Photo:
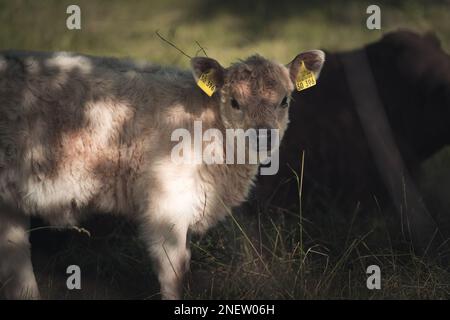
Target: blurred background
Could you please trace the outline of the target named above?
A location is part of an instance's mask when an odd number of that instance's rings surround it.
[[[201,48],[224,65],[256,53],[287,64],[300,51],[316,48],[335,51],[357,48],[381,38],[384,33],[404,28],[420,32],[433,31],[440,40],[444,50],[450,53],[450,1],[441,0],[365,1],[286,0],[238,1],[203,0],[109,1],[90,0],[70,1],[63,0],[17,1],[0,0],[0,50],[10,49],[54,51],[69,51],[102,56],[127,57],[186,68],[190,60],[157,36],[156,31],[191,56],[203,55]],[[422,260],[409,251],[396,251],[384,231],[386,220],[352,221],[350,228],[348,219],[333,213],[331,206],[320,212],[305,210],[305,224],[299,239],[297,225],[290,225],[282,215],[263,217],[256,214],[250,218],[236,213],[235,219],[225,222],[203,238],[194,240],[192,271],[185,291],[188,298],[232,298],[236,299],[275,298],[293,299],[302,298],[417,298],[438,299],[450,297],[450,273],[446,265]],[[55,299],[158,298],[158,286],[145,251],[136,235],[134,226],[125,221],[97,218],[83,226],[91,232],[91,238],[75,230],[60,232],[45,229],[45,223],[37,222],[37,228],[32,232],[33,260],[43,297]],[[437,209],[448,214],[450,208],[450,151],[448,147],[427,161],[422,168],[421,190]],[[367,291],[365,268],[370,263],[380,264],[384,273],[382,290]],[[65,268],[70,264],[80,265],[83,271],[82,291],[68,291],[65,287]],[[366,25],[366,9],[372,3],[381,7],[381,30],[367,30]],[[66,29],[67,7],[76,3],[81,9],[81,30]],[[252,242],[257,233],[265,235],[266,243]],[[368,225],[376,230],[368,236]]]
[[[235,60],[255,53],[287,63],[300,51],[312,48],[324,48],[332,51],[353,48],[379,38],[382,34],[400,27],[416,30],[434,30],[447,50],[450,43],[449,2],[437,0],[429,1],[409,0],[375,1],[381,8],[382,30],[367,30],[366,25],[366,8],[374,1],[277,0],[247,1],[193,0],[111,1],[87,0],[76,1],[54,0],[32,1],[19,0],[15,1],[0,0],[0,47],[31,50],[60,51],[73,51],[97,55],[128,57],[148,60],[158,63],[187,66],[188,59],[154,35],[156,30],[191,56],[198,52],[197,40],[205,49],[207,53],[225,65]],[[72,3],[81,7],[82,29],[70,31],[66,27],[66,9]]]

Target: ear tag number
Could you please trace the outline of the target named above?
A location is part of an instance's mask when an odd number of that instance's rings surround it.
[[[301,91],[311,87],[315,85],[316,84],[316,80],[314,75],[311,71],[307,69],[303,61],[302,60],[299,72],[296,79],[296,87],[298,91]]]
[[[197,84],[207,95],[211,97],[216,90],[216,85],[214,82],[213,75],[213,71],[211,70],[205,73],[202,73],[197,82]]]

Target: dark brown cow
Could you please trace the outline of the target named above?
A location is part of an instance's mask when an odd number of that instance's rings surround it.
[[[357,50],[338,53],[328,53],[318,84],[313,88],[294,94],[291,109],[291,124],[285,136],[280,155],[280,170],[277,175],[260,177],[258,198],[286,208],[298,204],[297,184],[291,169],[300,170],[302,152],[305,151],[304,179],[304,196],[318,195],[336,203],[346,211],[353,211],[359,201],[362,208],[376,205],[376,200],[384,204],[388,198],[388,189],[382,175],[383,166],[377,164],[374,153],[379,153],[369,142],[366,129],[368,122],[376,130],[378,123],[370,123],[370,117],[366,117],[365,122],[361,120],[355,96],[348,79],[350,69],[357,73],[360,67],[352,57],[364,56],[374,84],[375,92],[391,133],[391,141],[399,152],[407,171],[414,177],[421,163],[450,142],[450,58],[441,48],[438,39],[432,34],[420,35],[406,30],[387,34],[380,40]],[[376,131],[372,138],[382,149],[384,136],[376,137]],[[389,164],[392,155],[385,152],[381,160]],[[359,96],[366,94],[360,91]],[[389,179],[389,172],[385,177]],[[361,79],[368,76],[364,74]]]

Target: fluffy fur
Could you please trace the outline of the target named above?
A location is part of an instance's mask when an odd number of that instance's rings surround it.
[[[257,165],[234,165],[174,164],[169,155],[176,142],[170,142],[171,133],[178,128],[192,129],[194,120],[202,120],[203,129],[216,128],[224,132],[227,127],[249,128],[262,124],[285,131],[288,122],[287,110],[279,107],[280,101],[293,90],[288,68],[256,56],[233,65],[227,69],[217,69],[223,80],[218,92],[210,98],[197,87],[191,72],[127,61],[65,53],[3,52],[0,57],[0,277],[6,296],[12,298],[38,298],[39,294],[31,264],[27,230],[28,216],[37,214],[58,227],[74,225],[87,214],[94,212],[107,212],[127,215],[139,223],[141,234],[155,263],[163,298],[180,298],[182,279],[189,263],[188,231],[203,232],[226,215],[227,209],[238,205],[245,200],[258,170]],[[228,103],[233,96],[242,103],[242,110],[234,111]]]

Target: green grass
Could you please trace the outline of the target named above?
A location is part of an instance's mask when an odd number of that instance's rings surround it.
[[[137,58],[159,63],[188,67],[188,59],[157,37],[156,30],[190,55],[201,54],[196,41],[205,47],[207,54],[226,66],[233,61],[255,53],[287,63],[300,51],[315,48],[331,50],[344,50],[357,47],[381,37],[383,33],[402,27],[418,31],[436,31],[446,51],[450,51],[449,5],[444,1],[378,1],[382,11],[382,31],[370,31],[365,28],[366,8],[370,1],[263,1],[237,2],[191,0],[145,1],[77,1],[82,11],[82,31],[69,31],[65,26],[67,5],[74,3],[66,0],[20,1],[0,1],[0,49],[76,51],[87,54]],[[200,239],[194,239],[192,269],[185,291],[187,298],[268,299],[320,299],[337,298],[360,299],[448,299],[450,295],[450,270],[439,262],[418,258],[391,228],[395,214],[387,211],[363,216],[356,213],[351,221],[324,200],[320,208],[303,203],[301,209],[269,207],[268,212],[254,212],[250,215],[236,214]],[[59,233],[49,230],[33,230],[34,244],[33,261],[44,298],[68,299],[85,298],[93,299],[114,298],[158,298],[158,286],[143,245],[137,237],[135,226],[120,220],[109,223],[101,220],[84,226],[91,232],[91,237],[73,230]],[[445,216],[449,211],[450,151],[445,150],[425,163],[421,187],[435,214]],[[65,290],[65,268],[71,263],[80,265],[83,271],[82,291]],[[382,289],[371,291],[366,288],[366,266],[378,263],[382,273]]]
[[[388,211],[362,215],[356,211],[351,221],[346,214],[325,206],[321,211],[306,203],[300,220],[300,211],[270,206],[267,212],[235,213],[225,222],[214,228],[202,238],[194,238],[191,244],[193,254],[191,269],[185,289],[185,298],[194,299],[448,299],[450,295],[450,272],[448,266],[433,258],[425,259],[415,255],[408,243],[395,227],[396,213]],[[33,260],[43,297],[53,299],[159,299],[159,287],[142,242],[138,239],[135,226],[119,219],[105,216],[89,222],[84,227],[91,232],[91,237],[75,230],[61,232],[38,230],[33,232],[41,233],[41,240],[33,241]],[[70,263],[80,265],[82,272],[82,291],[71,291],[65,290],[65,270]],[[368,290],[366,286],[366,268],[373,263],[381,267],[381,290]],[[49,249],[48,245],[56,241],[57,245]]]
[[[450,48],[450,25],[447,18],[448,6],[440,0],[431,5],[429,1],[398,1],[394,7],[391,1],[380,1],[382,12],[382,31],[370,31],[365,28],[367,1],[354,1],[334,2],[317,1],[316,5],[308,4],[308,0],[290,3],[285,0],[275,2],[265,1],[250,1],[248,5],[233,1],[229,2],[192,0],[188,1],[175,0],[161,1],[117,1],[77,1],[82,10],[82,29],[74,31],[66,29],[66,7],[73,2],[64,0],[23,1],[10,1],[0,0],[0,48],[10,48],[30,50],[58,50],[73,51],[98,55],[125,56],[148,60],[157,63],[187,66],[189,60],[155,36],[156,29],[192,56],[198,52],[197,41],[207,49],[208,55],[217,59],[225,66],[237,59],[256,53],[287,63],[300,51],[317,47],[332,50],[349,49],[379,38],[383,32],[405,27],[420,31],[434,30],[442,40],[445,48]]]

